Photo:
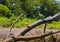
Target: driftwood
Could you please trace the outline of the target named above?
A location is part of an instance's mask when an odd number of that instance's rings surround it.
[[[57,14],[51,17],[48,17],[42,20],[43,19],[41,19],[29,26],[27,26],[27,27],[24,31],[19,34],[20,35],[24,35],[31,30],[36,27],[40,25],[41,24],[48,22],[49,22],[55,19],[60,18],[60,14]]]
[[[36,27],[39,26],[39,25],[53,20],[58,18],[60,18],[60,14],[57,14],[51,17],[48,17],[44,19],[43,20],[41,19],[37,21],[38,21],[31,25],[33,25],[27,26],[27,28],[25,30],[18,34],[19,35],[13,36],[13,38],[8,38],[8,39],[6,39],[4,42],[12,42],[12,41],[16,41],[17,40],[17,41],[21,39],[24,39],[24,35],[31,30]],[[43,35],[37,36],[37,39],[38,37],[41,37],[41,36],[44,37],[50,35],[50,34],[54,34],[55,32],[54,33],[43,34]],[[31,40],[32,38],[36,38],[36,36],[31,37]],[[30,37],[28,37],[29,39],[28,40],[30,39]],[[26,40],[27,38],[25,37]],[[57,31],[56,33],[58,33]],[[23,38],[21,38],[23,36]],[[17,37],[19,37],[18,39]],[[45,35],[43,36],[43,35]],[[60,32],[60,31],[59,32]]]

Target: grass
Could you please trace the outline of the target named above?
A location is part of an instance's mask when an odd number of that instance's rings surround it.
[[[31,24],[37,20],[35,19],[25,18],[22,20],[20,20],[17,22],[16,23],[14,26],[14,28],[23,28]],[[9,28],[7,27],[11,26],[11,24],[15,21],[17,17],[12,17],[8,19],[9,18],[4,17],[0,17],[0,27],[4,27]]]
[[[48,28],[51,29],[60,29],[60,22],[56,21],[58,22],[54,21],[52,23],[48,24]]]
[[[46,28],[49,29],[60,29],[60,22],[58,21],[52,21],[51,23],[47,23]],[[41,28],[44,29],[45,24],[43,24],[39,26],[36,28],[40,28],[41,30]]]
[[[25,18],[23,20],[19,20],[14,26],[14,28],[23,28],[28,27],[26,26],[33,24],[36,20],[37,22],[37,19]],[[3,28],[7,28],[15,21],[17,17],[13,16],[12,17],[8,19],[9,18],[4,17],[0,17],[0,28],[3,27]],[[47,29],[60,29],[60,22],[58,21],[54,21],[51,23],[47,23]],[[44,29],[42,28],[44,28],[44,24],[37,26],[36,28]]]
[[[25,18],[22,20],[20,20],[13,26],[19,28],[23,28],[35,22],[36,20],[35,19]]]

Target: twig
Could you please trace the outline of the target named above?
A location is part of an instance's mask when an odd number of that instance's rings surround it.
[[[9,38],[10,36],[12,33],[11,34],[12,28],[17,21],[21,18],[22,19],[21,17],[24,15],[22,14],[16,19],[15,23],[14,21],[10,27],[9,33],[8,36]]]

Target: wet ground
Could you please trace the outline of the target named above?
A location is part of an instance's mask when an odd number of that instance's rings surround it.
[[[36,29],[38,30],[34,29],[30,31],[26,34],[25,35],[25,36],[29,36],[38,35],[44,32],[43,31],[42,29]],[[9,32],[9,28],[1,28],[0,31],[0,38],[7,38]],[[23,31],[25,29],[23,28],[13,28],[12,31],[13,34],[16,34]],[[54,31],[59,31],[57,30],[49,30],[45,32]]]

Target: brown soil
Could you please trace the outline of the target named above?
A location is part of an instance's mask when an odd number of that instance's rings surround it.
[[[29,36],[30,35],[31,36],[40,34],[44,31],[41,29],[34,29],[30,31],[24,36]],[[8,32],[9,32],[9,28],[1,28],[0,31],[0,38],[7,38]],[[16,34],[23,31],[25,29],[23,28],[13,28],[12,31],[13,34]],[[45,32],[54,31],[59,31],[57,30],[48,30]]]

